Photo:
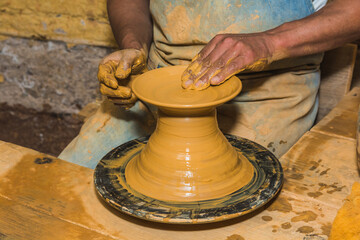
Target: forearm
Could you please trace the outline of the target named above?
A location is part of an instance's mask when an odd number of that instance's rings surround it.
[[[130,48],[141,49],[145,46],[148,50],[151,44],[152,36],[152,22],[149,7],[149,0],[108,0],[107,4],[109,19],[113,32],[115,38],[121,50],[122,49]]]
[[[360,10],[360,0],[334,0],[319,11],[303,19],[287,23],[284,24],[274,29],[267,31],[273,40],[273,55],[271,60],[276,60],[291,57],[301,56],[321,52],[341,46],[345,43],[353,41],[360,38],[360,16],[358,13]]]

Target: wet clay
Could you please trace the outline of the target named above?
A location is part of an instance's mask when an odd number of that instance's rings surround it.
[[[360,182],[355,182],[352,187],[351,194],[345,199],[344,204],[338,212],[333,223],[329,240],[352,239],[350,240],[360,239]]]
[[[153,70],[142,75],[133,82],[133,92],[142,100],[158,106],[158,117],[156,129],[141,153],[128,163],[125,172],[127,182],[131,188],[145,195],[159,200],[170,201],[198,201],[219,198],[232,193],[249,183],[255,173],[252,165],[242,154],[238,154],[218,128],[216,116],[216,107],[236,96],[241,91],[241,81],[235,77],[221,85],[201,91],[184,90],[181,86],[181,75],[187,66],[177,66]]]

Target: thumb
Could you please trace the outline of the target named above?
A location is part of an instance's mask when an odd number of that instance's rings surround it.
[[[115,77],[119,79],[124,79],[128,77],[130,75],[131,71],[131,63],[125,59],[126,60],[119,61],[119,63],[116,69],[115,73]]]

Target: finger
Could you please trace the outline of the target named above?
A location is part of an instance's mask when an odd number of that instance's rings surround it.
[[[145,68],[146,64],[145,56],[144,53],[139,50],[132,50],[134,51],[129,52],[120,59],[119,64],[117,67],[115,75],[118,79],[123,79],[127,78],[130,74],[136,74],[140,72]]]
[[[105,85],[114,89],[116,89],[118,85],[116,78],[115,80],[114,71],[114,67],[115,63],[112,61],[110,61],[104,64],[100,64],[98,68],[98,78],[99,82],[105,84]]]
[[[247,70],[256,71],[260,71],[264,69],[268,64],[269,62],[267,58],[262,58],[253,63],[247,66],[246,67]]]
[[[182,84],[183,88],[188,89],[196,89],[201,90],[198,87],[197,82],[199,79],[203,77],[212,66],[214,64],[211,62],[216,60],[211,60],[207,58],[206,59],[202,61],[199,59],[194,62],[194,63],[186,73],[184,71],[182,79]],[[206,88],[206,86],[204,86],[204,88],[200,88],[202,89]],[[217,57],[216,55],[214,58]]]
[[[130,62],[126,60],[121,60],[118,65],[116,69],[116,70],[115,74],[116,78],[120,79],[124,79],[128,77],[130,75],[131,71],[131,62]]]
[[[210,81],[211,85],[218,85],[222,83],[234,75],[239,73],[245,70],[256,71],[260,71],[264,69],[268,64],[268,60],[266,58],[262,58],[252,63],[248,61],[245,60],[243,56],[239,56],[239,57],[230,62],[216,75]]]
[[[200,71],[202,68],[202,67],[197,59],[195,62],[194,62],[190,65],[188,67],[183,73],[181,79],[183,88],[187,89],[191,88],[196,78],[200,73]]]
[[[133,104],[137,101],[137,97],[132,93],[130,98],[126,99],[124,99],[113,97],[107,97],[114,103],[120,105],[124,105]]]
[[[212,78],[220,72],[222,71],[222,69],[234,59],[236,54],[232,48],[227,48],[229,47],[224,48],[223,46],[219,46],[218,50],[214,50],[208,57],[204,59],[204,61],[210,63],[205,72],[200,76],[198,76],[198,78],[194,80],[194,88],[198,90],[202,90],[205,89],[210,86],[210,82]],[[224,50],[227,49],[226,51]]]
[[[210,79],[210,84],[213,85],[218,85],[222,83],[231,77],[245,70],[247,68],[243,66],[246,65],[243,56],[239,56],[231,61],[227,64]]]
[[[136,58],[134,60],[132,64],[131,70],[132,68],[132,74],[137,74],[141,72],[146,66],[146,62],[145,55],[143,53],[139,53],[141,54]]]
[[[130,88],[122,86],[118,86],[117,90],[116,88],[115,90],[110,88],[103,84],[100,84],[100,91],[102,95],[110,97],[122,98],[127,99],[131,98],[132,93]]]
[[[191,63],[182,75],[181,79],[182,81],[182,87],[186,89],[190,89],[194,88],[193,84],[196,78],[199,78],[206,70],[211,64],[212,63],[208,61],[204,61],[204,59],[208,57],[209,55],[222,40],[225,36],[226,35],[217,35],[193,58]]]

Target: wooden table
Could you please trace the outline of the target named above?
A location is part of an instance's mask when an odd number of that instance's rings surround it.
[[[356,88],[346,96],[334,110],[310,131],[305,134],[289,152],[280,159],[285,173],[285,181],[282,191],[276,199],[259,210],[239,218],[213,224],[186,226],[160,224],[148,222],[124,215],[108,207],[96,194],[93,182],[93,170],[60,160],[29,149],[5,142],[0,142],[0,239],[134,239],[138,240],[147,239],[204,239],[209,240],[310,239],[326,239],[330,231],[332,222],[345,197],[349,194],[354,181],[360,181],[356,165],[355,138],[358,105],[360,101],[360,88]]]

